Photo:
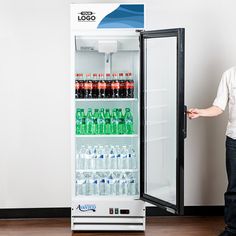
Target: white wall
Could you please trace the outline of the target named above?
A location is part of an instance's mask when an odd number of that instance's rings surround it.
[[[70,67],[69,42],[69,0],[43,0],[39,1],[31,0],[0,0],[0,168],[0,208],[23,207],[70,207],[70,110],[69,79]],[[232,0],[210,0],[206,1],[182,0],[177,1],[165,0],[146,0],[147,12],[147,29],[156,29],[178,27],[186,27],[186,105],[203,107],[211,105],[214,98],[219,80],[223,71],[236,64],[236,27],[235,14],[236,2]],[[185,171],[185,205],[212,205],[223,204],[223,195],[226,185],[226,179],[224,159],[224,131],[227,119],[227,113],[219,118],[209,119],[201,119],[189,122],[188,137],[186,144]],[[76,0],[75,2],[88,2]],[[111,1],[115,2],[127,2],[125,1]]]

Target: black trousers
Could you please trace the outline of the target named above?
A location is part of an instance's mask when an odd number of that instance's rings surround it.
[[[236,139],[233,139],[229,137],[226,137],[226,166],[228,181],[228,185],[227,189],[225,193],[225,216],[226,230],[227,230],[235,234],[236,234]]]

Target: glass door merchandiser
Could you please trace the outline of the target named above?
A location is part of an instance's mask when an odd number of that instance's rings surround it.
[[[115,29],[111,27],[99,29],[92,29],[89,20],[93,16],[99,15],[94,9],[102,9],[101,5],[117,10],[132,11],[139,8],[130,7],[144,4],[117,4],[112,8],[113,4],[72,4],[71,58],[72,62],[71,79],[71,97],[72,101],[71,116],[72,180],[72,213],[71,226],[73,231],[94,230],[130,230],[141,231],[145,230],[145,201],[156,205],[174,214],[183,214],[183,179],[184,157],[184,139],[186,135],[186,118],[184,102],[184,29],[176,29],[149,31],[137,28]],[[78,17],[89,15],[86,21],[87,28],[82,28]],[[76,15],[76,24],[72,21]]]

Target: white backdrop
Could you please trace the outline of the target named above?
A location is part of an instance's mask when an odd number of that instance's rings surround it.
[[[69,0],[23,0],[19,1],[11,0],[0,0],[0,168],[0,208],[47,207],[70,207],[70,104],[69,85],[70,63],[70,34]],[[232,0],[210,0],[206,1],[184,0],[175,1],[167,0],[146,0],[147,20],[147,29],[157,29],[179,27],[186,27],[186,105],[204,107],[212,104],[222,72],[228,68],[236,64],[236,27],[235,14],[236,2]],[[222,205],[226,182],[224,151],[224,135],[227,118],[227,113],[217,118],[196,120],[188,123],[188,138],[186,142],[185,171],[185,205]],[[75,3],[88,2],[76,0]],[[104,2],[122,2],[120,1],[100,1]]]

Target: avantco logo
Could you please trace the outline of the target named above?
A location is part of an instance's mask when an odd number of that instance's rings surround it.
[[[78,14],[78,21],[81,22],[95,22],[96,20],[96,18],[95,13],[94,13],[91,11],[83,11],[79,13]]]
[[[83,212],[91,211],[95,212],[96,210],[96,205],[94,204],[79,204],[76,209],[78,209]]]

